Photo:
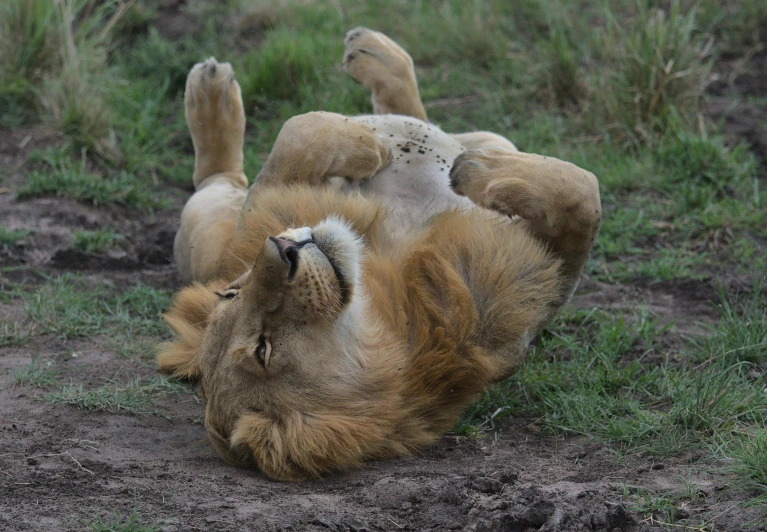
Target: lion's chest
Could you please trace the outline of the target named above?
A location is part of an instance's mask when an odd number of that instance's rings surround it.
[[[402,229],[407,229],[415,225],[420,225],[434,215],[449,209],[471,206],[470,201],[454,193],[449,186],[449,172],[454,160],[464,149],[460,143],[437,127],[410,117],[394,115],[375,115],[355,118],[371,127],[376,135],[391,145],[392,161],[388,166],[360,186],[363,193],[380,198],[392,211],[391,220]]]

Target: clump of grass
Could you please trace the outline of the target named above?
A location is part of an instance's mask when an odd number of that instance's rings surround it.
[[[188,389],[183,385],[172,382],[161,376],[154,376],[150,378],[137,377],[124,382],[110,381],[98,388],[87,390],[81,385],[67,385],[59,391],[49,393],[45,396],[45,400],[53,404],[69,404],[84,410],[101,410],[113,413],[127,413],[137,415],[161,415],[161,408],[154,402],[159,398],[166,396],[172,393],[180,393]]]
[[[20,116],[26,118],[37,115],[74,142],[76,147],[85,147],[111,157],[116,157],[116,149],[109,136],[111,115],[106,96],[110,82],[105,76],[107,69],[107,48],[109,31],[136,0],[120,3],[109,2],[98,4],[76,0],[45,1],[23,0],[7,0],[0,9],[0,64],[4,71],[4,81],[0,86],[0,102],[4,102],[3,122],[9,122]]]
[[[695,341],[695,354],[697,362],[715,362],[719,364],[734,364],[743,361],[755,364],[767,370],[767,299],[765,299],[765,287],[767,287],[767,279],[762,279],[756,285],[751,294],[743,294],[729,298],[725,297],[723,290],[720,286],[720,302],[717,308],[720,315],[720,321],[711,333],[703,338]]]
[[[666,418],[672,427],[677,427],[681,430],[711,435],[725,433],[738,427],[761,422],[767,412],[767,398],[762,397],[763,391],[748,385],[747,373],[749,364],[737,363],[729,366],[712,367],[692,372],[680,379],[672,378],[668,381],[672,387],[671,396],[674,400]]]
[[[677,503],[674,497],[665,493],[658,493],[654,491],[633,487],[629,487],[624,484],[621,487],[621,494],[624,500],[630,501],[629,510],[640,513],[646,518],[651,517],[656,520],[659,520],[667,524],[674,524],[676,521],[675,514]]]
[[[15,246],[17,242],[29,235],[30,231],[23,229],[10,229],[3,225],[0,225],[0,246],[5,247],[10,247]]]
[[[114,247],[115,243],[123,238],[123,236],[110,229],[101,229],[93,231],[73,231],[74,238],[72,246],[76,249],[87,252],[100,252],[108,250]]]
[[[48,361],[44,364],[40,362],[38,356],[33,356],[31,363],[11,371],[11,375],[16,385],[24,385],[40,387],[50,387],[56,385],[59,374],[59,370],[53,366],[52,361]]]
[[[119,159],[119,154],[110,133],[110,125],[113,118],[107,99],[108,88],[115,82],[107,76],[107,47],[110,30],[136,0],[117,5],[116,9],[108,3],[95,7],[93,3],[87,4],[73,0],[61,0],[57,5],[55,24],[58,31],[58,45],[60,60],[57,69],[44,78],[40,94],[41,107],[47,112],[47,120],[59,131],[73,141],[75,148],[85,147],[111,159]]]
[[[626,28],[611,15],[613,28],[605,38],[604,48],[610,51],[607,74],[598,89],[595,117],[603,124],[608,124],[614,139],[635,146],[654,142],[657,137],[679,123],[688,128],[697,126],[700,114],[700,106],[711,71],[711,40],[698,31],[696,24],[696,9],[683,14],[680,1],[673,0],[667,11],[652,8],[647,0],[638,3],[638,12],[630,27]]]
[[[45,72],[54,66],[57,61],[58,36],[54,22],[56,14],[54,2],[30,0],[8,0],[0,4],[0,68],[4,72],[0,82],[0,121],[7,126],[18,125],[32,114],[37,104],[35,89],[41,81]]]
[[[18,323],[11,321],[0,321],[0,347],[14,345],[24,345],[28,343],[30,339],[30,331],[21,327]]]
[[[734,460],[734,468],[745,488],[758,494],[756,502],[767,503],[767,430],[761,429],[738,441],[733,447],[731,453]]]
[[[90,532],[156,532],[161,529],[161,525],[145,525],[141,523],[142,520],[137,508],[130,515],[124,516],[117,512],[106,518],[98,518],[91,522],[85,524]]]
[[[42,156],[43,168],[31,172],[27,177],[25,184],[16,190],[17,199],[50,195],[88,202],[94,205],[118,205],[128,208],[149,211],[164,205],[147,185],[141,182],[133,175],[124,171],[116,172],[108,177],[104,177],[88,170],[85,158],[78,164],[59,154],[48,153]]]

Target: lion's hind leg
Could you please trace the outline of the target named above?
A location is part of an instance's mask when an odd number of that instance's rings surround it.
[[[598,182],[594,174],[567,162],[551,157],[489,148],[466,151],[457,158],[450,172],[451,186],[456,193],[467,196],[476,204],[509,216],[519,216],[532,235],[544,243],[562,261],[561,274],[563,285],[561,304],[568,299],[576,287],[595,241],[601,219],[601,207]]]
[[[382,33],[361,27],[348,31],[344,41],[346,47],[342,64],[353,79],[372,91],[372,99],[375,114],[396,114],[409,116],[425,121],[427,117],[420,97],[412,59],[406,51],[390,38]]]
[[[193,181],[196,191],[184,207],[174,245],[174,257],[183,282],[211,280],[217,276],[221,257],[226,251],[237,223],[246,194],[247,179],[243,171],[243,148],[245,120],[240,90],[229,63],[218,63],[213,57],[196,65],[189,72],[185,93],[185,112],[195,151],[195,166]]]
[[[204,62],[196,64],[191,70],[187,79],[184,99],[186,120],[192,137],[195,151],[195,169],[193,179],[195,187],[199,188],[205,180],[213,176],[223,175],[242,188],[247,187],[247,180],[243,172],[243,147],[245,127],[245,118],[240,88],[234,77],[233,69],[229,63],[219,63],[212,57]]]

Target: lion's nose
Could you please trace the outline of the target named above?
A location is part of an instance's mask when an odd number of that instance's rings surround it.
[[[298,246],[296,242],[278,237],[270,237],[269,238],[277,247],[280,257],[284,262],[292,267],[298,261]]]
[[[292,279],[298,267],[299,257],[299,250],[304,246],[313,242],[313,239],[305,240],[301,242],[297,242],[283,238],[277,237],[269,237],[268,239],[274,243],[279,253],[279,255],[282,261],[289,265],[290,269],[288,276],[288,280]]]

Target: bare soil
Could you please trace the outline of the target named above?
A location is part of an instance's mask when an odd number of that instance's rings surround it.
[[[716,530],[767,530],[764,525],[750,524],[761,517],[760,509],[739,506],[745,496],[729,485],[726,473],[695,466],[701,456],[684,456],[658,463],[638,457],[619,457],[614,450],[584,438],[557,439],[541,434],[533,419],[513,419],[498,435],[477,439],[445,435],[438,444],[413,457],[367,464],[362,470],[298,484],[273,482],[258,472],[233,468],[216,457],[204,440],[200,406],[192,393],[165,398],[166,417],[87,412],[42,401],[43,390],[15,385],[9,371],[30,363],[33,356],[55,360],[63,381],[101,385],[132,363],[131,370],[151,375],[153,368],[138,366],[104,348],[99,339],[68,341],[39,337],[24,346],[0,349],[0,530],[80,530],[95,519],[138,511],[142,522],[158,524],[164,532],[190,530],[326,530],[334,531],[403,530],[544,531],[574,530],[644,531],[665,529],[633,510],[622,494],[640,489],[685,494],[688,484],[697,485],[696,499],[676,512],[709,516],[708,524]],[[122,287],[139,281],[172,290],[180,285],[172,261],[172,242],[183,197],[173,209],[146,216],[111,208],[96,208],[56,197],[15,202],[11,191],[24,177],[24,162],[31,144],[25,133],[0,131],[0,167],[12,176],[0,195],[0,225],[34,231],[16,246],[0,250],[0,283],[24,283],[31,290],[46,277],[77,269],[94,285],[108,281]],[[641,302],[686,334],[714,321],[716,293],[707,281],[622,285],[612,285],[585,279],[573,304],[619,311]],[[764,106],[754,112],[731,98],[734,85],[717,91],[716,98],[727,112],[721,113],[733,134],[750,142],[758,152],[765,154]],[[88,254],[70,249],[72,230],[113,227],[126,237],[115,251]],[[21,308],[0,304],[0,316],[20,316]]]

